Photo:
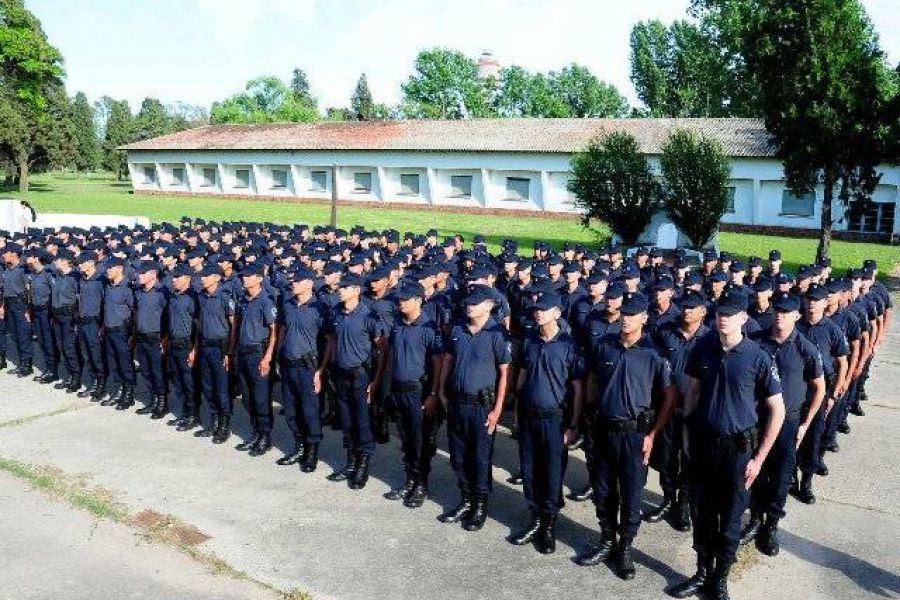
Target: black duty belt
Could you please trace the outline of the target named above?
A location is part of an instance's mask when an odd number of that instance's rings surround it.
[[[99,324],[100,320],[99,316],[80,316],[77,321],[81,324]]]
[[[156,343],[161,340],[161,336],[159,332],[135,332],[135,337],[136,341],[141,342],[145,342]]]
[[[243,345],[238,348],[238,354],[245,355],[252,354],[257,352],[261,352],[265,349],[266,345],[263,343],[256,343],[258,344]]]
[[[562,417],[564,411],[560,408],[543,408],[527,406],[526,407],[522,407],[523,415],[532,418],[547,418]]]
[[[297,358],[282,358],[283,364],[287,367],[296,367],[298,366],[306,368],[313,369],[317,367],[317,356],[311,353]]]
[[[70,306],[54,307],[51,310],[53,315],[57,317],[64,316],[73,316],[75,313],[75,305],[68,305]]]
[[[170,348],[178,350],[186,349],[191,347],[191,337],[180,337],[176,338],[174,337],[170,338],[169,345]]]
[[[46,304],[44,305],[33,305],[33,310],[37,312],[44,312],[48,310],[50,305]]]
[[[416,380],[406,382],[392,381],[391,387],[392,392],[399,393],[406,393],[420,391],[423,389],[422,381]]]
[[[228,341],[227,337],[222,339],[203,339],[201,342],[201,346],[207,348],[215,348],[226,349],[228,346]]]
[[[17,296],[4,296],[4,303],[19,303],[26,304],[30,301],[27,295],[19,295]]]
[[[107,332],[119,332],[126,331],[127,327],[126,325],[122,325],[118,326],[106,327],[105,330]]]
[[[334,367],[333,370],[335,376],[343,379],[354,379],[357,377],[368,373],[366,367],[361,365],[361,366],[350,368],[346,368]]]

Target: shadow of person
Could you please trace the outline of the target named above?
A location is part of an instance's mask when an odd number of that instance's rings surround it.
[[[873,594],[885,597],[896,597],[900,592],[900,575],[880,568],[863,559],[829,547],[781,529],[781,545],[784,550],[806,561],[822,567],[838,571],[842,573],[860,587]]]

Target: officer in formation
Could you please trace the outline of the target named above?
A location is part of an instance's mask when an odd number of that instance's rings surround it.
[[[727,599],[727,580],[739,543],[754,540],[765,555],[778,554],[778,527],[790,488],[801,502],[812,504],[814,476],[828,476],[824,453],[839,451],[838,434],[850,433],[849,415],[862,416],[873,362],[892,320],[892,302],[871,260],[841,276],[827,260],[787,273],[778,250],[746,260],[708,249],[698,262],[681,249],[668,258],[657,249],[587,248],[569,242],[559,254],[541,240],[526,258],[513,240],[504,240],[500,256],[490,255],[482,235],[468,249],[462,236],[412,235],[266,223],[218,223],[186,218],[148,228],[34,230],[13,236],[0,231],[0,364],[22,378],[34,374],[36,345],[41,382],[124,411],[135,403],[136,364],[151,396],[140,412],[158,420],[174,410],[170,426],[220,445],[229,439],[236,398],[251,419],[252,434],[236,447],[256,457],[272,448],[273,398],[278,398],[294,443],[276,462],[315,472],[325,423],[340,428],[347,462],[327,477],[357,490],[365,486],[377,444],[387,442],[388,421],[396,422],[405,477],[384,496],[416,509],[428,498],[431,469],[443,423],[462,499],[438,518],[473,532],[484,527],[491,492],[494,436],[507,408],[518,437],[520,472],[509,480],[522,486],[531,518],[508,541],[552,554],[569,452],[584,451],[586,472],[575,462],[571,470],[591,484],[568,494],[576,502],[593,498],[600,527],[600,541],[575,559],[582,566],[608,560],[623,579],[635,576],[631,549],[641,523],[666,520],[678,531],[693,531],[697,573],[669,590],[679,598],[700,592]],[[660,505],[640,510],[649,466],[658,471],[663,495]]]

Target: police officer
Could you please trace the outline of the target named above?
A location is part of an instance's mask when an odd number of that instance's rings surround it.
[[[33,351],[32,342],[33,328],[29,312],[30,294],[30,284],[26,268],[21,258],[23,250],[18,244],[8,243],[3,249],[3,258],[6,268],[2,273],[3,315],[8,325],[8,334],[12,337],[18,358],[18,364],[14,374],[21,378],[33,374]]]
[[[103,330],[106,358],[110,371],[114,372],[120,384],[117,393],[100,404],[107,406],[115,405],[117,410],[124,410],[134,405],[134,392],[136,380],[130,343],[134,312],[134,295],[125,277],[125,260],[113,257],[106,262],[107,279],[109,283],[104,291],[103,310]]]
[[[785,408],[784,423],[751,491],[750,520],[742,533],[742,545],[756,539],[759,550],[770,557],[779,553],[778,522],[785,516],[784,507],[791,481],[796,467],[797,449],[807,436],[815,433],[809,428],[818,413],[825,395],[825,382],[820,354],[816,346],[795,328],[800,317],[801,299],[791,294],[780,294],[773,303],[775,314],[772,327],[768,330],[756,332],[752,337],[772,358],[778,368]]]
[[[369,406],[373,394],[380,384],[387,353],[383,322],[372,310],[369,304],[361,301],[361,294],[364,283],[364,278],[349,272],[340,279],[338,290],[340,302],[332,312],[332,320],[327,334],[331,339],[333,356],[330,361],[343,433],[343,446],[347,454],[346,465],[327,476],[331,482],[347,481],[350,489],[362,489],[368,481],[369,464],[375,443],[370,421]],[[373,360],[377,361],[374,370],[374,375],[370,378]]]
[[[77,274],[73,267],[74,256],[67,250],[61,250],[55,262],[57,274],[52,283],[50,307],[54,332],[54,337],[58,340],[67,375],[63,381],[54,386],[57,389],[64,389],[68,393],[74,393],[79,391],[81,387],[81,376],[82,368],[78,352],[76,322],[78,283]]]
[[[105,273],[97,268],[97,257],[93,250],[86,250],[79,255],[76,261],[81,276],[78,280],[78,298],[77,307],[78,343],[81,357],[85,360],[92,378],[87,389],[79,393],[78,397],[90,398],[94,402],[102,401],[106,393],[106,384],[107,374],[100,334],[102,321],[104,288],[106,284]]]
[[[827,399],[826,412],[826,422],[822,438],[819,458],[820,468],[816,473],[827,476],[828,470],[824,460],[824,450],[838,452],[837,432],[842,419],[845,415],[846,400],[852,385],[852,374],[857,370],[862,346],[862,331],[858,321],[847,307],[847,300],[850,284],[846,279],[837,279],[831,278],[825,283],[828,294],[828,304],[825,315],[837,324],[847,341],[850,351],[847,363],[848,365],[843,382],[837,383],[834,398]]]
[[[660,485],[663,492],[663,500],[659,506],[645,515],[645,520],[651,523],[658,522],[672,514],[672,526],[678,531],[688,531],[690,527],[690,480],[687,458],[684,454],[682,437],[684,418],[684,398],[688,388],[689,378],[687,371],[688,359],[696,343],[711,331],[704,323],[706,315],[706,300],[702,293],[687,289],[681,300],[681,312],[678,321],[666,325],[657,331],[654,337],[662,355],[669,361],[677,394],[676,407],[669,422],[661,431],[659,438],[655,441],[650,465],[659,472]]]
[[[166,380],[163,351],[163,334],[165,330],[164,319],[166,315],[167,295],[166,289],[158,282],[159,266],[155,261],[143,261],[137,266],[138,286],[135,292],[135,313],[134,346],[136,358],[151,395],[150,401],[143,407],[137,410],[137,414],[151,414],[153,419],[162,419],[167,412],[166,389]]]
[[[199,310],[198,298],[191,285],[193,270],[187,265],[179,262],[171,271],[171,291],[168,297],[165,323],[167,328],[165,337],[167,370],[173,404],[181,408],[181,417],[167,422],[179,431],[189,431],[200,425],[198,395],[200,390],[197,375],[197,358],[199,353],[200,341],[197,329]]]
[[[495,307],[495,295],[487,286],[475,285],[463,300],[467,321],[453,327],[445,348],[445,356],[441,371],[440,397],[448,416],[448,440],[451,464],[457,476],[461,494],[459,505],[437,517],[443,523],[461,522],[464,529],[472,532],[482,528],[487,518],[487,503],[492,481],[491,462],[495,429],[501,415],[507,386],[508,366],[511,361],[511,348],[504,329],[491,315]]]
[[[291,276],[291,295],[283,304],[279,313],[278,346],[282,396],[285,420],[295,440],[294,451],[275,461],[282,466],[299,463],[301,472],[309,473],[317,470],[319,446],[323,438],[318,395],[322,387],[322,374],[327,368],[331,352],[325,345],[324,332],[330,319],[328,308],[314,294],[315,272],[305,267],[299,267]]]
[[[618,336],[605,336],[592,348],[588,366],[588,408],[595,413],[592,430],[594,504],[601,531],[601,540],[587,552],[577,557],[576,562],[583,566],[595,565],[611,556],[615,552],[617,574],[623,579],[631,579],[636,574],[630,548],[639,528],[641,498],[647,475],[647,468],[655,439],[669,420],[675,404],[675,391],[671,376],[671,367],[648,335],[643,330],[648,318],[649,300],[639,292],[628,292],[623,299],[621,310],[622,327]],[[661,404],[654,401],[662,397]]]
[[[727,580],[740,541],[741,517],[749,505],[750,489],[777,437],[784,419],[784,405],[778,373],[770,355],[742,333],[747,317],[747,296],[740,289],[723,291],[716,305],[716,329],[719,336],[705,336],[696,346],[689,357],[687,370],[690,381],[685,401],[686,451],[691,461],[692,513],[694,520],[694,549],[697,553],[697,572],[669,590],[671,596],[684,598],[705,590],[715,600],[728,600]],[[768,411],[761,443],[757,443],[759,437],[760,413],[764,406]]]
[[[416,280],[405,280],[394,292],[399,311],[390,330],[388,346],[393,367],[391,388],[393,407],[397,414],[403,460],[406,476],[404,484],[388,492],[385,497],[390,500],[403,500],[405,506],[412,508],[420,507],[428,494],[428,483],[432,459],[436,452],[435,433],[440,424],[441,407],[436,388],[443,362],[443,340],[435,322],[423,311],[425,288]]]
[[[519,453],[524,486],[524,495],[531,514],[531,522],[524,530],[510,537],[509,541],[515,545],[524,545],[534,540],[539,553],[549,554],[555,552],[555,527],[558,514],[563,505],[562,484],[568,455],[566,447],[577,439],[581,411],[584,371],[584,361],[575,339],[569,332],[562,331],[558,321],[561,317],[562,299],[554,293],[543,294],[532,306],[537,327],[525,340],[522,352],[522,366],[517,383],[519,423]],[[566,406],[570,399],[571,407]]]
[[[28,260],[32,271],[30,277],[32,322],[43,359],[43,373],[34,379],[40,383],[47,384],[58,381],[59,351],[55,339],[50,308],[53,274],[46,264],[51,260],[49,255],[44,249],[38,249],[33,252]]]
[[[195,437],[212,437],[213,443],[220,444],[225,442],[230,435],[230,422],[233,408],[228,386],[228,373],[232,367],[232,360],[236,334],[235,321],[235,299],[221,287],[221,269],[215,265],[207,265],[199,273],[202,291],[198,296],[199,350],[197,356],[199,363],[199,377],[202,388],[202,394],[209,406],[211,417],[209,428],[194,432]]]
[[[274,300],[263,291],[264,267],[258,263],[251,263],[240,272],[245,293],[238,303],[234,328],[238,331],[235,348],[237,373],[240,380],[243,402],[250,416],[253,433],[249,439],[235,447],[240,451],[249,451],[249,456],[261,456],[272,448],[271,433],[273,423],[271,389],[271,373],[277,335],[276,328],[278,313]]]

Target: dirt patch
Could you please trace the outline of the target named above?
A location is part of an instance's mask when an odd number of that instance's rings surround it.
[[[194,547],[210,539],[210,536],[201,532],[195,526],[183,523],[171,515],[166,515],[147,509],[133,516],[129,523],[145,531],[148,538],[182,546]]]

